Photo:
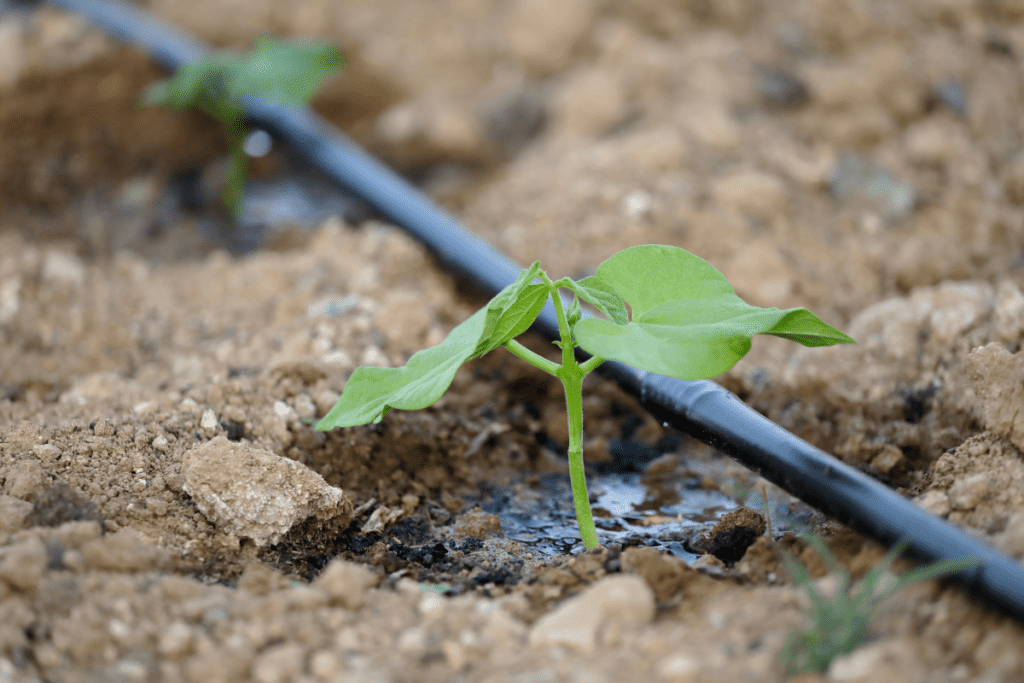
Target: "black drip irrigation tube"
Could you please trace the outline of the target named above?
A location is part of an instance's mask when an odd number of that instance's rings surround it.
[[[791,434],[742,403],[736,396],[711,381],[683,381],[649,373],[609,360],[597,370],[639,399],[654,417],[727,454],[821,512],[888,546],[901,543],[905,557],[923,563],[966,557],[980,558],[982,565],[950,577],[973,596],[1024,623],[1024,568],[1014,560],[975,540],[945,521],[926,512],[874,479]],[[426,245],[445,267],[470,284],[491,296],[513,281],[521,268],[435,206],[429,199],[310,110],[263,97],[245,103],[248,118],[297,150],[329,177]],[[50,4],[82,15],[121,40],[143,50],[168,69],[175,70],[209,50],[208,46],[131,6],[112,0],[50,0]],[[559,338],[551,304],[534,326],[549,339]]]

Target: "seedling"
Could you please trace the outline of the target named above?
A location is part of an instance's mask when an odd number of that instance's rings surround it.
[[[982,564],[981,560],[969,557],[952,559],[917,568],[905,573],[887,587],[880,589],[880,583],[902,550],[903,544],[896,544],[877,565],[867,573],[854,594],[849,572],[840,566],[824,541],[816,534],[804,533],[803,538],[821,557],[837,579],[835,593],[827,597],[817,588],[805,567],[790,554],[779,552],[791,575],[809,597],[812,605],[810,614],[804,629],[791,635],[783,652],[783,664],[786,675],[827,671],[834,659],[851,652],[864,642],[869,633],[871,619],[878,605],[888,597],[910,584],[972,569]]]
[[[814,347],[856,342],[803,308],[784,309],[752,307],[737,296],[724,276],[704,260],[678,247],[649,245],[629,248],[610,257],[597,268],[595,275],[576,281],[566,277],[553,282],[536,262],[521,271],[516,281],[497,294],[486,306],[452,330],[441,344],[414,354],[403,368],[359,367],[352,373],[336,406],[315,426],[319,431],[379,422],[390,409],[417,410],[431,406],[444,394],[461,364],[503,346],[515,355],[558,378],[564,386],[569,428],[568,462],[576,513],[584,546],[589,549],[599,544],[587,494],[582,453],[582,378],[609,358],[650,372],[686,380],[707,379],[727,371],[749,351],[753,334],[771,334]],[[547,360],[514,339],[532,324],[549,298],[553,303],[560,335],[561,364]],[[592,305],[607,318],[584,317],[580,300]],[[579,364],[574,353],[577,346],[592,356]],[[558,290],[572,292],[572,303],[566,308]]]
[[[258,39],[250,52],[242,54],[230,51],[217,51],[191,62],[172,77],[147,88],[140,99],[143,105],[165,105],[179,110],[194,106],[223,123],[229,142],[230,160],[223,188],[222,203],[228,214],[235,217],[241,200],[248,162],[244,147],[245,135],[244,98],[274,96],[299,105],[307,103],[335,69],[343,63],[343,54],[333,46],[314,42],[284,42],[268,35]]]

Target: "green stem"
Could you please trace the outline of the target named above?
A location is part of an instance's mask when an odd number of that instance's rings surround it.
[[[579,366],[584,375],[588,374],[602,364],[606,359],[593,356]]]
[[[564,386],[568,421],[569,436],[568,459],[571,486],[581,538],[585,548],[589,549],[600,546],[589,502],[582,451],[582,382],[589,369],[585,371],[576,361],[574,351],[575,345],[557,286],[543,271],[539,276],[548,287],[555,308],[561,340],[563,362],[555,373]]]
[[[589,502],[582,451],[582,385],[583,373],[571,373],[576,376],[561,378],[565,391],[569,432],[568,458],[571,484],[578,524],[584,547],[590,549],[598,546],[599,542]],[[579,366],[574,367],[579,372]]]
[[[543,357],[527,348],[513,338],[505,344],[506,349],[523,360],[548,373],[557,376],[561,366]]]
[[[224,182],[222,194],[222,201],[225,211],[233,218],[237,217],[237,212],[242,198],[248,165],[248,156],[244,149],[245,132],[241,120],[228,124],[230,159]]]

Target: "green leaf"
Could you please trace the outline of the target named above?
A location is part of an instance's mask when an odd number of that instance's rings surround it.
[[[483,332],[488,308],[483,308],[452,330],[440,345],[416,352],[402,368],[359,367],[351,375],[338,402],[316,426],[318,431],[326,431],[338,427],[347,427],[377,422],[391,409],[416,410],[428,407],[437,401],[449,387],[458,368],[472,357]]]
[[[140,102],[146,105],[162,104],[178,109],[195,106],[225,122],[241,117],[242,98],[270,95],[298,104],[308,101],[327,79],[343,62],[343,54],[333,46],[324,43],[283,41],[270,36],[259,38],[250,52],[242,54],[231,51],[217,51],[197,59],[183,67],[171,78],[151,86],[144,91]]]
[[[482,355],[504,344],[511,339],[523,333],[534,321],[545,304],[548,294],[547,288],[542,284],[530,284],[540,273],[540,261],[535,261],[530,267],[522,270],[514,283],[504,289],[488,303],[485,327],[473,356]]]
[[[483,308],[452,330],[440,345],[416,352],[402,368],[359,367],[350,377],[338,402],[316,426],[319,431],[379,422],[390,409],[416,410],[428,407],[437,401],[449,387],[458,368],[469,359],[485,354],[525,331],[536,318],[547,297],[546,286],[530,284],[539,272],[539,262],[535,262],[530,268],[522,270],[516,281],[501,291]]]
[[[751,306],[738,297],[724,276],[707,262],[681,248],[657,245],[628,248],[611,257],[598,267],[595,277],[621,296],[632,307],[633,322],[622,324],[594,318],[583,319],[574,328],[577,344],[586,351],[602,358],[615,360],[658,374],[689,380],[705,379],[724,373],[748,352],[753,334],[769,334],[792,340],[808,346],[822,346],[856,342],[803,308],[783,310]]]
[[[590,276],[574,282],[567,277],[555,284],[568,288],[574,292],[579,298],[591,304],[612,321],[618,324],[627,324],[628,318],[622,298],[611,285],[596,277]]]
[[[252,51],[240,57],[234,66],[226,83],[228,94],[238,102],[243,97],[266,95],[276,96],[296,104],[302,104],[309,100],[344,60],[343,54],[335,47],[325,43],[305,41],[283,41],[271,36],[264,36],[257,40]]]

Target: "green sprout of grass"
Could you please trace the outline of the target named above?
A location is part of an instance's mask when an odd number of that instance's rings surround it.
[[[536,261],[474,315],[453,329],[440,345],[415,353],[402,368],[359,367],[351,375],[338,402],[315,427],[320,431],[379,422],[390,409],[420,410],[440,400],[461,364],[503,346],[513,354],[559,379],[564,386],[569,430],[568,465],[581,539],[588,550],[599,545],[587,492],[582,453],[582,384],[584,377],[608,358],[640,369],[685,380],[707,379],[729,370],[750,348],[753,334],[770,334],[813,347],[856,342],[802,307],[784,310],[751,306],[738,297],[724,275],[702,259],[677,246],[647,245],[624,249],[601,263],[594,276],[575,281],[567,277],[553,282]],[[561,363],[552,362],[514,339],[529,328],[549,299],[554,305],[560,336]],[[584,317],[580,300],[593,306],[606,318]],[[578,364],[575,354],[577,346],[592,356]],[[572,303],[566,308],[559,290],[572,292]]]
[[[786,552],[779,553],[790,574],[807,595],[811,603],[810,613],[803,629],[791,635],[782,654],[784,671],[787,676],[813,672],[826,672],[836,658],[853,651],[868,639],[872,620],[879,605],[887,598],[910,584],[971,570],[982,564],[980,559],[968,557],[941,561],[906,572],[895,581],[883,588],[882,581],[903,549],[903,543],[896,544],[864,577],[855,591],[848,571],[840,565],[821,537],[811,533],[803,533],[803,538],[818,554],[837,579],[834,594],[829,596],[820,591],[803,564]]]
[[[298,105],[307,103],[336,69],[342,65],[345,56],[336,48],[325,43],[284,41],[271,36],[263,36],[256,41],[251,51],[241,54],[231,51],[217,51],[195,60],[181,69],[172,77],[148,87],[143,93],[140,100],[143,105],[163,105],[180,110],[194,106],[222,123],[228,136],[230,160],[223,187],[222,204],[227,214],[235,218],[241,201],[248,164],[248,157],[244,149],[246,130],[243,103],[246,98],[265,96],[277,97]]]

